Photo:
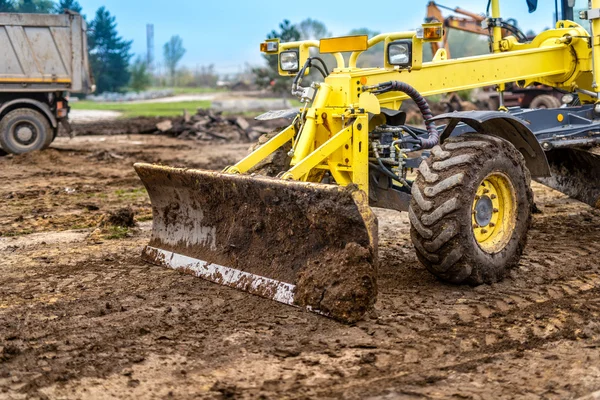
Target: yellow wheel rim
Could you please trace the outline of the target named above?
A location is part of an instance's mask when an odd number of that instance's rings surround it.
[[[508,243],[515,227],[516,215],[516,200],[514,188],[507,176],[499,172],[494,172],[486,176],[480,184],[473,201],[472,210],[472,224],[474,236],[481,249],[488,253],[496,253],[502,250]]]

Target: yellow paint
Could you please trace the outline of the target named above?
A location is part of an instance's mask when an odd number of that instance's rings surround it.
[[[23,82],[28,83],[71,83],[71,79],[67,78],[60,78],[62,79],[54,78],[12,78],[0,77],[0,83],[19,83]]]
[[[351,52],[358,51],[363,51],[367,50],[368,46],[368,35],[357,35],[355,36],[350,36],[331,38],[324,38],[320,40],[319,49],[320,53]]]
[[[515,82],[524,87],[536,82],[571,92],[577,87],[590,91],[598,91],[593,86],[592,69],[600,70],[600,41],[593,41],[597,63],[592,67],[592,50],[588,45],[590,36],[584,28],[572,21],[558,21],[555,28],[543,32],[527,43],[518,43],[513,36],[503,37],[499,27],[493,29],[493,50],[491,54],[449,60],[443,52],[436,54],[432,62],[423,62],[422,49],[424,39],[418,39],[415,31],[396,32],[379,34],[367,40],[365,36],[278,43],[278,54],[287,50],[297,50],[299,54],[299,66],[304,65],[312,48],[333,52],[337,65],[318,87],[314,100],[304,111],[305,118],[298,118],[287,129],[225,172],[245,173],[283,145],[291,141],[293,149],[289,170],[283,174],[283,178],[311,182],[320,182],[326,172],[340,185],[355,183],[368,194],[368,175],[369,129],[386,120],[378,111],[382,108],[398,109],[408,97],[404,93],[392,92],[379,95],[365,94],[362,86],[397,80],[415,87],[424,97],[493,85],[503,88],[505,84]],[[412,66],[404,70],[390,64],[386,56],[379,64],[384,67],[358,68],[357,63],[364,50],[384,42],[384,48],[398,39],[412,42]],[[501,217],[498,229],[476,232],[484,246],[498,247],[502,243],[505,217]],[[501,199],[507,187],[500,178],[491,177],[488,183]],[[500,18],[500,0],[491,0],[492,17]],[[507,197],[501,216],[509,216],[514,212]],[[594,35],[600,34],[600,19],[593,22]],[[339,51],[352,51],[347,64]],[[594,7],[600,7],[600,0],[593,0]],[[592,101],[582,95],[582,102]],[[280,70],[281,75],[294,75]],[[559,122],[565,116],[560,113]]]
[[[509,242],[515,227],[516,221],[516,199],[514,187],[507,176],[498,172],[493,172],[486,177],[479,186],[472,205],[472,220],[474,236],[481,249],[489,253],[496,253],[502,250]],[[491,200],[493,210],[491,219],[487,225],[483,226],[478,225],[476,219],[476,206],[479,200],[485,197]]]

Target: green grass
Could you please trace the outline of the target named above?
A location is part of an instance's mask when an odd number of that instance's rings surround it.
[[[202,94],[207,93],[224,92],[228,89],[217,88],[199,87],[177,87],[173,88],[163,87],[152,87],[147,90],[155,91],[168,90],[173,90],[175,95],[186,94]]]
[[[129,236],[129,228],[125,227],[115,226],[111,226],[108,230],[108,232],[106,236],[106,239],[112,240],[117,239],[121,239],[125,238]]]
[[[79,110],[105,110],[118,111],[123,113],[123,117],[127,118],[141,116],[153,117],[154,116],[162,116],[166,117],[182,115],[185,108],[193,115],[197,108],[210,108],[211,101],[193,101],[169,103],[105,103],[82,100],[77,102],[71,103],[71,108]]]

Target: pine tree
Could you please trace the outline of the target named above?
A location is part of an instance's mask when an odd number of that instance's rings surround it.
[[[267,68],[256,68],[252,70],[256,77],[256,84],[260,87],[266,88],[271,87],[276,92],[283,93],[289,90],[290,84],[290,79],[288,78],[279,76],[278,69],[278,57],[275,55],[263,55],[267,63]],[[296,26],[291,24],[289,20],[284,20],[279,26],[280,30],[279,32],[274,30],[266,36],[268,39],[279,38],[281,42],[296,41],[300,39],[301,35]]]
[[[130,52],[132,41],[125,41],[122,37],[118,36],[115,19],[103,6],[97,10],[94,20],[90,24],[89,33],[90,62],[96,80],[97,92],[100,93],[107,91],[120,91],[130,82],[129,62],[132,56]]]
[[[10,0],[0,0],[0,12],[15,12],[15,6],[14,1]]]
[[[16,2],[15,12],[24,13],[50,13],[54,8],[54,4],[53,0],[20,0]]]
[[[60,0],[55,6],[54,11],[59,14],[63,13],[65,9],[66,9],[77,12],[77,13],[81,14],[82,10],[82,8],[78,2],[77,0]]]

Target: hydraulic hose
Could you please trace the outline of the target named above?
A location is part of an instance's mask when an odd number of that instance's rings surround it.
[[[433,121],[431,120],[433,117],[431,110],[425,98],[414,88],[408,84],[400,81],[390,81],[369,87],[365,87],[365,89],[374,89],[373,93],[378,94],[396,91],[402,92],[408,95],[417,105],[423,117],[428,134],[429,134],[427,138],[420,138],[420,145],[422,149],[429,149],[439,144],[439,133]]]

